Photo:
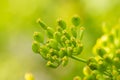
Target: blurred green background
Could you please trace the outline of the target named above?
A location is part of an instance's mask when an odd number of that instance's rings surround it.
[[[82,76],[83,76],[82,71],[84,64],[73,60],[70,60],[69,64],[65,67],[60,66],[60,67],[56,69],[52,69],[45,66],[45,60],[41,58],[42,57],[33,53],[31,48],[33,32],[36,31],[41,31],[40,25],[36,23],[36,21],[39,17],[51,27],[55,28],[57,26],[56,19],[59,18],[63,18],[67,23],[69,25],[71,24],[70,20],[72,16],[76,14],[80,16],[81,20],[81,26],[84,26],[86,29],[84,36],[83,42],[84,44],[84,50],[82,54],[78,57],[84,57],[82,58],[88,59],[89,56],[93,56],[92,52],[92,48],[94,45],[96,41],[102,34],[101,26],[103,22],[107,22],[107,26],[111,27],[116,24],[117,24],[120,16],[120,0],[0,0],[0,80],[24,80],[24,77],[25,73],[30,72],[35,76],[36,80],[72,80],[73,77],[77,75]]]

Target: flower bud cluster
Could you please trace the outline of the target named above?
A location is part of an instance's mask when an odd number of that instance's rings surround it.
[[[32,46],[32,50],[36,53],[40,54],[47,62],[46,65],[50,67],[55,68],[59,66],[61,63],[64,66],[66,66],[68,62],[70,57],[73,58],[71,57],[79,55],[82,52],[83,48],[83,44],[81,42],[83,36],[84,28],[82,27],[80,27],[80,18],[78,16],[74,16],[71,21],[72,21],[72,27],[68,26],[67,25],[65,21],[61,19],[60,19],[57,21],[58,25],[57,29],[54,31],[51,27],[47,26],[44,22],[39,19],[38,19],[37,23],[38,22],[42,28],[46,33],[46,35],[43,34],[39,32],[35,32],[33,36],[34,41],[33,42]]]
[[[87,63],[86,67],[84,67],[83,72],[85,76],[83,80],[120,80],[120,39],[118,34],[119,28],[117,27],[115,27],[110,30],[112,31],[106,30],[108,31],[103,33],[105,34],[100,38],[98,39],[96,44],[93,49],[93,53],[95,54],[95,57],[89,58],[88,62]]]

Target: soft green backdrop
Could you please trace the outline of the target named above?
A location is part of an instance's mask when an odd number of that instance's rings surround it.
[[[55,28],[57,26],[56,21],[57,18],[63,18],[67,23],[68,25],[72,24],[70,22],[71,17],[76,14],[80,16],[81,18],[81,26],[84,26],[86,29],[84,36],[83,42],[84,44],[84,52],[79,56],[87,59],[89,56],[93,56],[92,51],[92,47],[93,47],[95,43],[97,38],[99,38],[102,34],[101,27],[103,22],[107,22],[107,26],[111,27],[116,24],[117,24],[120,16],[120,0],[0,0],[0,80],[24,80],[24,77],[25,73],[30,72],[35,76],[36,80],[72,80],[73,77],[77,75],[83,76],[82,72],[82,68],[84,64],[70,59],[70,63],[65,67],[60,66],[60,67],[56,69],[52,69],[45,66],[45,62],[40,56],[33,53],[31,48],[32,40],[32,36],[34,31],[42,31],[40,30],[40,26],[36,23],[37,18],[41,18],[45,22],[51,27]]]

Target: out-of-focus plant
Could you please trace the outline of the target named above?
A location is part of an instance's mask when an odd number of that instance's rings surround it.
[[[33,36],[34,40],[32,45],[32,49],[35,53],[39,54],[47,61],[46,65],[53,68],[57,68],[61,63],[64,66],[66,66],[69,60],[69,58],[71,58],[81,62],[85,63],[86,65],[83,70],[83,72],[85,76],[83,79],[83,80],[107,80],[105,79],[112,80],[119,80],[120,78],[120,47],[119,30],[119,26],[117,26],[110,30],[104,24],[103,28],[103,32],[104,32],[103,36],[99,39],[98,39],[96,44],[93,48],[93,53],[95,53],[95,56],[90,58],[87,60],[77,57],[81,53],[83,49],[83,45],[81,41],[83,36],[84,31],[84,27],[80,27],[80,19],[78,16],[74,16],[71,20],[72,24],[73,25],[68,27],[65,21],[61,19],[57,20],[58,26],[56,30],[54,30],[39,19],[37,21],[46,33],[47,34],[43,34],[40,32],[35,32]],[[75,80],[80,80],[83,78],[81,78],[78,76],[73,79]]]

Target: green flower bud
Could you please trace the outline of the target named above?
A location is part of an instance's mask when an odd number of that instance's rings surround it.
[[[106,63],[112,65],[113,62],[111,57],[107,55],[104,55],[103,58]]]
[[[62,59],[62,65],[65,66],[68,64],[68,57],[66,56],[65,55]]]
[[[70,39],[70,37],[69,33],[65,30],[63,30],[63,34],[69,39]]]
[[[82,80],[81,77],[77,76],[72,79],[74,80]]]
[[[40,53],[40,44],[36,41],[35,40],[32,44],[32,50],[36,53]]]
[[[49,27],[48,26],[46,31],[49,38],[53,38],[53,36],[54,30],[53,32],[52,28]]]
[[[91,70],[97,70],[97,63],[91,63],[87,66],[89,66]]]
[[[65,42],[66,46],[71,46],[72,45],[70,40],[66,40]]]
[[[104,48],[97,48],[97,50],[96,50],[98,55],[101,57],[102,57],[107,53]]]
[[[83,70],[84,75],[88,76],[92,73],[91,69],[87,66],[85,66]]]
[[[106,71],[107,66],[103,61],[99,61],[98,64],[98,68],[99,72],[104,73],[102,72]]]
[[[65,43],[65,42],[67,39],[65,35],[64,34],[61,38],[61,42]]]
[[[47,53],[48,55],[49,49],[47,46],[43,45],[44,46],[41,46],[40,50],[40,54],[43,58],[47,59],[46,58]]]
[[[74,48],[75,50],[74,49],[75,53],[73,54],[78,55],[82,52],[83,48],[83,45],[82,44],[78,44],[76,48]]]
[[[62,29],[63,30],[61,27],[57,27],[57,31],[61,33],[62,33]]]
[[[82,40],[85,28],[83,27],[81,27],[80,30],[78,37],[81,41]]]
[[[66,29],[66,22],[61,19],[60,19],[57,21],[59,26],[63,29]]]
[[[59,32],[55,32],[54,34],[54,38],[59,42],[61,41],[61,33]]]
[[[58,60],[57,55],[53,55],[55,56],[52,56],[52,60],[57,61]]]
[[[45,30],[47,29],[47,25],[42,21],[41,22],[40,17],[37,21],[37,23],[39,23],[41,27]]]
[[[68,56],[72,56],[73,50],[73,48],[71,47],[67,47],[67,54]]]
[[[73,16],[72,21],[73,25],[75,26],[79,26],[80,24],[80,18],[77,16]]]
[[[62,59],[62,57],[66,56],[67,53],[66,48],[61,48],[59,52],[59,55]]]
[[[54,39],[50,39],[48,44],[50,48],[51,47],[55,49],[58,49],[58,44],[56,40]]]
[[[72,43],[76,48],[76,41],[74,37],[71,37],[71,41]]]
[[[71,30],[72,35],[76,38],[77,36],[77,29],[74,27],[72,27]]]
[[[44,42],[43,35],[39,32],[34,32],[34,33],[33,37],[35,41],[42,43]]]
[[[50,61],[48,61],[46,65],[47,66],[53,68],[57,68],[58,66],[58,64],[57,63],[53,63]]]

